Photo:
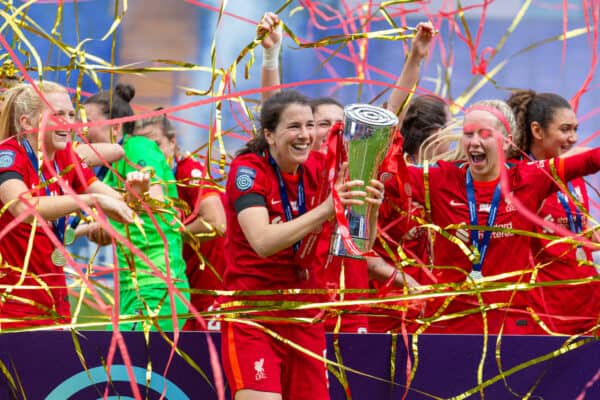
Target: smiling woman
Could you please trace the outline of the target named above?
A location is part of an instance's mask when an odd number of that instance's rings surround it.
[[[0,267],[0,330],[30,326],[68,323],[70,319],[69,304],[63,267],[67,261],[63,244],[65,236],[66,216],[84,206],[89,213],[92,206],[101,208],[108,216],[124,223],[132,222],[132,212],[116,192],[97,180],[93,174],[80,160],[69,143],[70,126],[74,118],[74,110],[66,89],[54,82],[42,82],[37,88],[24,84],[10,89],[4,96],[4,105],[0,119],[0,201],[3,211],[0,217],[0,230],[5,231],[4,236],[0,238],[0,253],[3,261]]]
[[[251,140],[232,162],[227,183],[227,265],[224,277],[225,290],[236,290],[236,295],[223,301],[221,308],[229,317],[232,309],[243,317],[222,323],[222,353],[224,369],[236,399],[328,398],[325,364],[318,358],[326,350],[323,324],[300,322],[315,317],[317,311],[291,310],[287,304],[312,302],[319,299],[312,294],[321,282],[315,270],[310,268],[310,260],[301,261],[295,254],[301,254],[308,235],[313,232],[320,232],[324,223],[334,215],[332,196],[322,199],[320,195],[321,186],[326,184],[324,155],[310,149],[314,139],[314,121],[308,98],[294,91],[276,93],[263,104],[261,112],[261,129],[255,139]],[[352,190],[356,186],[363,185],[362,180],[343,183],[340,179],[336,185],[343,206],[370,203],[375,214],[383,198],[382,185],[374,180],[364,191]],[[244,308],[254,308],[257,301],[272,303],[279,310],[245,315]],[[287,341],[291,341],[305,350],[301,352],[291,348]],[[270,332],[274,332],[286,339],[276,339]],[[260,291],[272,291],[267,298]],[[268,321],[283,318],[282,323]],[[237,291],[251,291],[240,295]]]
[[[440,162],[427,168],[407,166],[413,200],[429,208],[430,222],[439,227],[432,242],[432,273],[437,283],[458,283],[470,279],[485,277],[501,282],[528,282],[532,271],[531,238],[518,232],[534,231],[536,224],[521,213],[527,209],[532,215],[550,194],[557,190],[553,170],[564,181],[596,172],[600,167],[600,148],[570,157],[528,163],[522,162],[504,163],[504,154],[513,154],[515,150],[510,140],[517,131],[513,113],[506,103],[498,100],[479,102],[466,110],[461,145],[467,160],[458,162]],[[525,334],[542,332],[525,308],[531,304],[531,292],[506,290],[483,293],[482,299],[487,310],[484,315],[477,296],[471,295],[456,296],[449,290],[449,298],[428,303],[426,313],[432,323],[427,332],[483,333],[485,322],[489,333]],[[386,182],[386,203],[403,205],[404,183],[393,178]],[[384,226],[395,216],[384,211],[379,225]],[[501,190],[500,174],[505,169],[507,190]],[[436,320],[443,313],[443,318]]]
[[[529,158],[541,160],[563,155],[573,148],[577,140],[578,121],[574,111],[567,100],[555,93],[537,93],[531,90],[524,90],[513,93],[507,101],[515,113],[519,130],[516,143]],[[600,290],[598,282],[590,282],[585,284],[576,285],[568,284],[538,287],[534,293],[534,307],[550,331],[566,334],[584,333],[595,325],[600,311]],[[592,256],[589,247],[555,240],[561,236],[549,239],[540,237],[533,238],[533,253],[536,263],[540,266],[537,276],[537,282],[546,282],[588,279],[597,276],[598,272],[591,262]],[[584,235],[584,231],[589,227],[589,198],[585,181],[579,178],[568,182],[566,189],[555,192],[545,200],[538,213],[541,218],[558,224],[566,231],[571,231],[573,235]],[[537,226],[538,234],[555,234],[552,230],[545,227]]]

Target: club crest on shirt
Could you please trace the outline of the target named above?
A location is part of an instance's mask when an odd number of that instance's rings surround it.
[[[241,191],[246,191],[252,188],[256,175],[256,171],[251,168],[242,166],[237,170],[236,177],[236,188]]]
[[[7,168],[13,165],[15,161],[15,152],[11,150],[4,150],[0,151],[0,168]]]

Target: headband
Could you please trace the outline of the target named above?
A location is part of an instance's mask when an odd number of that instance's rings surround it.
[[[511,134],[511,130],[510,125],[507,119],[503,113],[495,107],[483,104],[477,104],[472,106],[465,111],[465,114],[470,113],[468,112],[480,110],[481,111],[485,111],[493,115],[501,122],[504,127],[509,137]]]

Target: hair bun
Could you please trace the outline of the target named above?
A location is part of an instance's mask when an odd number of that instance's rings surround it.
[[[134,98],[135,94],[135,89],[132,85],[120,83],[118,83],[115,88],[114,90],[115,94],[128,103]]]

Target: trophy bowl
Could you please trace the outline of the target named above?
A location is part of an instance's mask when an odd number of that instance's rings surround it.
[[[344,123],[343,142],[348,155],[349,180],[359,179],[368,184],[370,180],[377,178],[379,168],[386,154],[395,129],[398,123],[398,119],[395,114],[383,108],[366,104],[352,104],[344,107]],[[368,239],[370,235],[368,218],[371,205],[365,203],[361,206],[353,206],[346,209],[345,213],[350,234],[355,245],[364,253],[368,248]],[[361,256],[350,254],[344,244],[338,226],[332,237],[330,247],[330,254],[340,256],[355,258],[362,258]]]

